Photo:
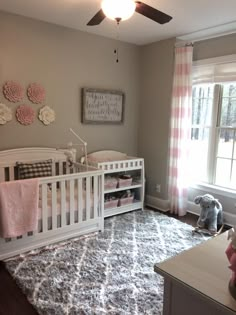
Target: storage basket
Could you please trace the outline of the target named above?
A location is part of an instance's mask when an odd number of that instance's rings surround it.
[[[118,179],[118,188],[127,187],[132,185],[132,177],[128,178],[120,177]]]
[[[132,197],[120,198],[119,201],[118,205],[120,206],[124,206],[127,205],[132,204],[134,200],[134,196],[130,196]]]
[[[104,183],[104,190],[108,190],[115,189],[117,186],[117,182],[118,184],[117,178],[112,177],[114,178],[108,177],[110,178],[105,178]]]
[[[104,209],[108,209],[117,207],[118,205],[119,199],[114,199],[106,201],[104,203]]]

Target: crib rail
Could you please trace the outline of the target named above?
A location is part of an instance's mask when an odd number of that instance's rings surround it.
[[[42,204],[42,214],[43,230],[47,231],[48,228],[47,219],[50,215],[52,222],[52,228],[54,229],[68,225],[72,225],[76,223],[92,220],[103,216],[100,202],[101,200],[101,196],[103,173],[97,170],[92,172],[76,173],[51,177],[40,178],[39,181],[41,187],[40,192],[40,204]],[[60,215],[60,222],[58,222],[58,215]]]
[[[103,230],[104,219],[103,198],[104,176],[102,170],[85,170],[79,173],[70,173],[74,171],[82,170],[79,164],[66,169],[67,174],[50,177],[39,178],[39,210],[38,227],[37,231],[30,231],[24,235],[21,235],[16,238],[4,239],[0,239],[0,259],[4,259],[21,253],[33,249],[73,237],[84,234],[100,230]],[[6,175],[4,170],[4,176]]]

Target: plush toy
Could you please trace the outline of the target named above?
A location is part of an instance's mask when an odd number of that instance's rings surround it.
[[[222,206],[220,202],[211,195],[210,194],[206,194],[202,196],[196,196],[194,200],[195,204],[200,204],[201,210],[200,216],[197,222],[198,227],[201,229],[207,229],[212,234],[217,233],[217,225],[222,225],[223,223],[223,217]]]

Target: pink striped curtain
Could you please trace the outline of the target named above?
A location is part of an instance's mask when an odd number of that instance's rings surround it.
[[[169,153],[169,170],[168,191],[168,195],[170,203],[170,212],[181,216],[186,214],[187,206],[188,180],[188,156],[189,144],[191,133],[191,117],[192,95],[192,60],[193,46],[188,46],[186,47],[180,47],[175,49],[175,64],[173,86],[171,115],[170,130]]]

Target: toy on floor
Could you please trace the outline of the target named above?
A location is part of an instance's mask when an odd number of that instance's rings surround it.
[[[230,264],[229,269],[231,269],[232,272],[231,277],[229,283],[229,290],[234,299],[236,299],[236,229],[235,227],[228,231],[228,241],[229,239],[231,240],[225,252],[227,257]]]
[[[204,195],[195,197],[194,202],[196,203],[194,204],[199,204],[201,208],[201,211],[200,216],[197,222],[197,226],[194,230],[193,233],[195,232],[199,232],[205,234],[212,235],[216,235],[220,234],[223,228],[223,215],[222,206],[220,202],[211,195],[210,194],[206,194]],[[221,224],[221,227],[219,231],[217,231],[217,226]]]

